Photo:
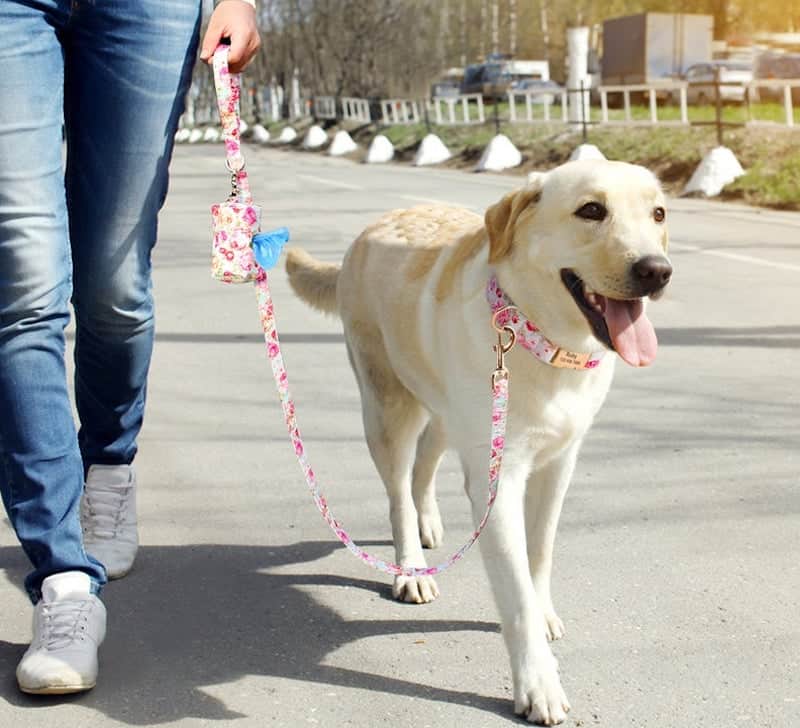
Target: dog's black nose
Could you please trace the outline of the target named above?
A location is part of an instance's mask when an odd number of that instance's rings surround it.
[[[649,255],[641,258],[632,266],[633,275],[636,282],[642,291],[642,295],[648,295],[664,288],[670,280],[673,270],[671,265],[667,259],[661,256]]]

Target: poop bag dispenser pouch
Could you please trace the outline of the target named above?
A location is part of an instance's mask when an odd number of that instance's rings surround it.
[[[261,208],[253,202],[241,147],[239,102],[241,85],[239,75],[230,73],[228,66],[228,45],[219,45],[214,54],[213,61],[214,79],[226,153],[226,166],[230,173],[231,191],[228,200],[211,206],[213,236],[212,249],[212,277],[227,283],[242,283],[256,280],[261,272],[253,254],[252,239],[260,231],[261,217]]]

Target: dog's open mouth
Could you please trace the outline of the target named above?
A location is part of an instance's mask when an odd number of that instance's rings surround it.
[[[658,346],[655,331],[644,310],[643,299],[619,300],[607,297],[590,290],[582,279],[571,269],[562,269],[561,274],[562,281],[589,323],[596,338],[609,348],[617,352],[622,359],[631,366],[647,366],[655,360]]]

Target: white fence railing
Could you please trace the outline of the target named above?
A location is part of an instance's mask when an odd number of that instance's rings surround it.
[[[418,102],[414,100],[402,99],[387,99],[380,102],[383,125],[401,125],[416,124],[422,121],[420,115]]]
[[[362,123],[371,123],[370,103],[367,99],[350,97],[341,97],[342,111],[342,118],[347,121],[352,121]]]
[[[682,82],[671,82],[669,83],[633,85],[601,86],[597,88],[600,98],[601,124],[610,125],[616,124],[623,125],[689,124],[687,98],[687,84]],[[648,100],[650,114],[648,119],[633,119],[631,109],[631,93],[645,94]],[[677,96],[680,109],[680,119],[661,120],[658,116],[658,103],[659,99],[664,101],[673,100]],[[610,118],[608,99],[609,94],[622,94],[624,118],[620,120]]]
[[[763,100],[764,95],[763,90],[767,90],[768,93],[773,92],[780,98],[782,96],[784,112],[785,125],[791,127],[795,126],[794,119],[793,96],[799,95],[800,91],[793,93],[793,89],[800,89],[800,79],[766,79],[749,82],[746,86],[750,100]],[[779,122],[755,119],[751,119],[748,123],[756,125],[763,124],[779,124]]]
[[[430,107],[434,114],[435,122],[440,125],[445,124],[454,125],[481,124],[485,122],[485,118],[483,98],[481,94],[468,94],[459,96],[447,97],[434,97],[431,102]],[[457,118],[456,107],[460,109]],[[441,113],[444,107],[446,114]]]
[[[331,119],[335,120],[337,118],[336,107],[336,98],[329,96],[318,96],[313,99],[315,117],[322,119]]]
[[[552,115],[551,108],[557,97],[559,100],[561,121],[566,123],[568,118],[567,91],[544,90],[536,90],[534,91],[509,91],[507,95],[508,99],[509,119],[511,123],[525,122],[532,123],[548,123],[552,121]],[[524,116],[520,117],[517,107],[517,99],[523,99],[524,109]],[[541,114],[534,113],[535,107],[541,107]]]
[[[591,90],[593,106],[587,106],[587,119],[569,119],[568,89],[542,89],[508,92],[501,110],[501,123],[519,124],[524,123],[580,124],[583,120],[594,125],[622,126],[691,125],[689,100],[697,96],[685,81],[670,81],[647,84],[625,85],[604,85]],[[413,99],[379,99],[380,118],[373,119],[370,99],[351,97],[318,96],[302,102],[301,116],[310,114],[318,119],[331,120],[341,119],[362,124],[378,121],[385,125],[432,123],[438,125],[462,125],[487,123],[486,109],[481,93],[447,97],[436,97],[428,101]],[[740,123],[800,127],[800,120],[795,122],[795,105],[800,106],[800,79],[761,79],[740,85],[747,92],[741,94],[748,108]],[[216,105],[208,88],[188,95],[186,110],[180,121],[182,128],[218,124]],[[248,120],[260,117],[278,121],[284,112],[277,93],[242,94],[242,116]],[[782,106],[782,113],[773,107],[770,119],[756,118],[764,109],[755,103],[773,100]],[[649,113],[642,114],[640,96],[645,99]],[[714,101],[713,82],[709,82],[710,92],[704,95]],[[672,107],[668,113],[663,110],[668,103]],[[723,87],[734,85],[726,82]]]

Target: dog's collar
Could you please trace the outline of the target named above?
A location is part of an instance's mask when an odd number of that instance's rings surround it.
[[[496,277],[492,275],[487,283],[486,295],[492,311],[496,316],[496,325],[513,329],[518,343],[541,361],[555,367],[581,370],[594,368],[598,366],[606,352],[578,353],[563,349],[546,338],[541,332],[513,303],[500,287]]]

